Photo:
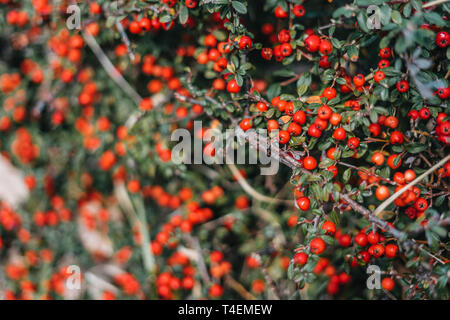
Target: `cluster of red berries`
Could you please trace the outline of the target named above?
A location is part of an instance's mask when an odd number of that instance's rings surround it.
[[[448,146],[450,145],[450,116],[444,113],[439,113],[436,119],[437,124],[435,130],[438,137],[438,140]]]
[[[277,38],[279,44],[273,48],[263,48],[261,52],[262,57],[267,60],[271,60],[272,56],[274,56],[276,61],[282,62],[286,57],[291,56],[293,49],[290,43],[291,40],[290,31],[285,28],[278,33]]]
[[[9,10],[6,16],[6,20],[8,24],[17,26],[18,27],[23,27],[27,24],[29,19],[26,11],[13,10]]]
[[[188,264],[182,268],[182,277],[181,279],[171,272],[167,271],[163,272],[158,275],[155,283],[157,287],[157,291],[159,296],[165,299],[174,299],[174,291],[184,290],[188,291],[192,290],[195,284],[195,280],[194,277],[195,273],[195,269],[192,265]]]
[[[360,252],[355,256],[347,256],[352,267],[356,267],[360,265],[365,265],[370,262],[371,257],[376,258],[380,258],[384,256],[388,258],[394,258],[397,256],[399,248],[396,244],[391,243],[385,244],[386,240],[385,236],[381,235],[374,230],[370,230],[367,234],[366,228],[364,228],[354,237],[354,241],[358,248],[355,248]],[[368,245],[369,247],[365,249]],[[361,249],[365,250],[359,251]]]
[[[114,282],[120,286],[122,290],[125,294],[130,296],[133,295],[141,294],[142,296],[140,284],[139,283],[133,274],[126,272],[122,273],[120,273],[114,276]]]

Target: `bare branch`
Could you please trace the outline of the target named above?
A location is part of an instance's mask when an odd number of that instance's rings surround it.
[[[138,107],[142,99],[142,98],[128,82],[124,78],[116,69],[99,45],[93,36],[87,32],[83,30],[82,33],[83,37],[88,45],[91,49],[107,73],[111,78],[135,103]]]

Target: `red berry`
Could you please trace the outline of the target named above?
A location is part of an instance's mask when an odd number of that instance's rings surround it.
[[[363,86],[365,82],[365,78],[363,74],[358,74],[353,77],[353,82],[355,85],[355,86],[359,87]]]
[[[337,128],[333,133],[333,138],[337,140],[345,140],[346,136],[346,131],[342,128]]]
[[[426,107],[424,107],[419,110],[419,116],[420,118],[425,120],[429,118],[431,114],[428,108]]]
[[[251,119],[244,119],[240,122],[240,126],[243,131],[247,131],[248,129],[252,128],[252,124]]]
[[[303,163],[304,168],[308,170],[312,170],[316,168],[317,166],[317,161],[314,157],[310,156],[308,156],[304,158]]]
[[[326,105],[322,105],[318,110],[318,118],[323,119],[321,120],[326,120],[330,119],[331,115],[332,115],[333,111],[330,107]]]
[[[387,47],[380,49],[379,54],[379,56],[383,59],[387,59],[391,57],[391,49]]]
[[[319,129],[316,124],[311,124],[308,129],[308,134],[313,137],[315,137],[317,138],[321,136],[322,132],[323,131]]]
[[[390,139],[390,143],[393,144],[399,144],[403,143],[404,138],[402,133],[399,131],[395,131],[391,133]]]
[[[327,55],[331,54],[333,47],[330,41],[326,40],[321,40],[320,42],[319,49],[320,53]]]
[[[373,255],[375,258],[379,258],[380,257],[384,254],[385,250],[384,246],[383,246],[380,244],[373,244],[369,249],[369,254]]]
[[[319,62],[319,66],[326,69],[327,67],[328,69],[331,65],[331,63],[332,62],[328,61],[328,57],[327,55],[323,55],[322,57],[321,55]]]
[[[324,240],[320,238],[314,238],[310,243],[310,249],[312,253],[316,254],[320,254],[325,250],[326,244]]]
[[[300,110],[296,112],[295,112],[293,116],[293,121],[299,124],[299,125],[303,125],[306,121],[306,113],[304,111]]]
[[[284,130],[280,130],[278,135],[279,141],[281,144],[285,144],[289,142],[290,138],[290,133],[288,131]]]
[[[257,111],[264,112],[268,110],[268,108],[266,104],[262,102],[258,102],[256,105],[256,108],[259,110]]]
[[[252,41],[250,37],[246,36],[242,36],[239,41],[239,48],[242,50],[251,48],[252,44]]]
[[[292,53],[292,47],[290,43],[283,43],[280,48],[282,56],[285,57],[290,56]]]
[[[271,59],[273,55],[273,50],[270,48],[262,48],[261,53],[262,57],[266,60],[271,60]]]
[[[444,88],[439,88],[437,91],[437,96],[438,94],[439,98],[445,100],[449,98],[450,96],[450,87],[442,87]]]
[[[195,0],[185,0],[185,3],[186,7],[190,8],[191,9],[195,8],[197,5],[197,1]]]
[[[388,291],[392,291],[395,285],[394,280],[393,280],[390,278],[384,278],[381,283],[382,287],[386,290]]]
[[[284,9],[280,6],[277,6],[274,11],[275,17],[282,19],[288,17],[288,12],[283,10]]]
[[[296,17],[303,17],[305,14],[305,10],[303,6],[301,5],[295,5],[293,8],[293,12]]]
[[[209,290],[209,295],[214,298],[218,298],[222,296],[223,294],[223,290],[222,286],[218,284],[215,284],[211,286]]]
[[[318,50],[319,50],[321,40],[320,37],[314,34],[309,36],[305,39],[305,45],[306,49],[310,52],[315,52]]]
[[[137,21],[132,21],[129,26],[129,30],[131,33],[136,34],[140,33],[142,29],[141,28],[141,27]]]
[[[397,255],[398,249],[399,249],[397,245],[393,244],[387,244],[385,248],[385,256],[389,258],[393,258]]]
[[[446,48],[449,45],[450,41],[450,36],[448,32],[445,31],[441,31],[437,33],[435,39],[436,45],[437,45],[442,48]]]
[[[328,98],[326,99],[330,100],[336,97],[337,95],[336,89],[332,88],[333,87],[328,87],[323,91],[322,96]]]
[[[368,242],[367,237],[368,236],[364,233],[362,232],[355,236],[355,241],[358,245],[362,247],[366,246]]]
[[[383,71],[377,71],[376,73],[375,71],[374,77],[374,81],[378,83],[385,78],[385,75]]]
[[[371,244],[375,244],[379,242],[380,237],[378,233],[373,231],[371,231],[367,236],[367,241]]]
[[[390,64],[389,60],[383,59],[379,61],[378,66],[381,69],[386,68],[390,66]]]
[[[381,132],[381,126],[377,123],[373,123],[369,125],[369,131],[374,137],[378,136]]]
[[[231,93],[239,93],[241,88],[237,83],[238,82],[234,79],[227,83],[227,91]]]
[[[295,264],[300,265],[305,265],[307,263],[308,259],[308,255],[306,253],[302,252],[299,252],[295,254],[293,259]]]
[[[345,235],[341,235],[338,239],[339,245],[344,246],[342,247],[346,247],[350,246],[351,242],[351,236],[347,234],[343,234]]]
[[[408,112],[408,116],[413,120],[416,120],[419,116],[419,112],[416,110],[412,110]]]
[[[398,82],[396,86],[397,90],[402,93],[408,91],[409,87],[409,85],[408,81],[404,80],[402,80]]]
[[[284,29],[279,32],[277,37],[279,42],[282,43],[286,43],[290,41],[291,39],[290,35],[290,31],[286,29]]]
[[[350,149],[354,149],[358,148],[358,147],[360,143],[359,139],[357,137],[353,137],[351,138],[347,141],[347,145]]]
[[[300,125],[295,122],[291,122],[288,127],[288,132],[292,135],[297,136],[301,133],[302,129]]]
[[[334,234],[336,232],[336,228],[335,224],[331,221],[325,221],[322,226],[322,229],[326,231],[326,232],[330,234]]]
[[[417,211],[425,211],[428,207],[428,203],[426,199],[422,198],[419,198],[415,201],[414,206]]]

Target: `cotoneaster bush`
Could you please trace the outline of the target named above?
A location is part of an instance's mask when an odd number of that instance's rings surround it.
[[[0,147],[2,156],[22,171],[30,195],[22,205],[13,206],[4,198],[0,209],[0,255],[4,299],[179,299],[183,298],[408,299],[449,299],[448,235],[450,182],[449,41],[450,2],[443,0],[424,2],[417,0],[387,1],[238,0],[88,1],[79,4],[81,29],[67,28],[77,20],[66,9],[76,2],[39,0],[0,0],[0,104]],[[176,165],[172,159],[170,134],[177,128],[186,128],[198,137],[209,138],[206,129],[267,129],[280,142],[280,169],[275,176],[262,176],[257,165]],[[382,289],[367,288],[367,265],[379,266]],[[75,264],[82,272],[80,291],[67,288]],[[204,155],[215,155],[215,146],[210,142],[203,145]],[[202,120],[203,130],[194,132],[193,120]],[[402,193],[392,201],[388,197]]]

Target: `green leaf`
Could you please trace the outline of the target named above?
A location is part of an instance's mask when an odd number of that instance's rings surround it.
[[[378,120],[378,114],[375,109],[371,109],[370,112],[369,116],[372,123],[376,123]]]
[[[404,8],[403,11],[404,16],[408,18],[410,16],[412,8],[411,9],[411,4],[409,3],[407,3]]]
[[[335,239],[334,238],[330,236],[325,235],[323,236],[322,237],[322,238],[327,244],[332,245],[335,243]]]
[[[299,96],[303,96],[307,91],[308,90],[308,86],[306,85],[302,85],[298,87],[297,92]]]
[[[288,268],[287,275],[288,273],[288,278],[291,279],[293,278],[294,272],[294,264],[293,260],[291,260]]]
[[[436,250],[438,248],[440,240],[438,236],[433,232],[430,230],[426,230],[425,234],[427,239],[428,244],[432,250]]]
[[[332,145],[334,143],[330,140],[326,141],[323,141],[318,144],[318,148],[321,152],[322,151],[329,149]]]
[[[331,38],[331,42],[334,48],[339,49],[343,46],[342,45],[340,41],[336,38]]]
[[[270,85],[267,91],[267,95],[270,100],[276,96],[280,95],[281,91],[281,87],[279,83],[275,83],[271,85]]]
[[[382,25],[386,25],[388,24],[390,20],[392,15],[392,11],[391,7],[387,5],[383,5],[380,9],[380,21]]]
[[[447,198],[446,195],[442,195],[438,197],[437,197],[433,205],[435,207],[439,207],[443,204],[445,199]]]
[[[337,227],[340,223],[340,221],[339,216],[337,212],[333,210],[330,215],[330,219]]]
[[[354,155],[354,151],[352,150],[346,150],[342,152],[341,156],[342,158],[346,158],[350,157]]]
[[[346,78],[342,78],[340,77],[336,79],[336,82],[341,85],[344,85],[348,82],[344,79]]]
[[[442,238],[445,238],[447,234],[447,230],[444,228],[440,226],[437,225],[432,227],[431,226],[431,230],[435,233]]]
[[[168,14],[164,14],[166,15],[161,16],[159,20],[160,20],[161,23],[166,23],[171,21],[172,20],[172,16]]]
[[[358,13],[357,19],[358,25],[364,32],[369,33],[370,31],[368,27],[367,26],[367,19],[363,13],[362,14],[362,11]]]
[[[240,88],[243,84],[243,78],[240,74],[236,74],[235,77],[236,81],[239,87],[240,85]]]
[[[383,101],[386,101],[388,99],[389,95],[389,90],[387,88],[383,87],[381,89],[380,96]]]
[[[350,60],[354,62],[358,60],[359,56],[359,52],[358,48],[354,45],[350,45],[348,48],[347,53]]]
[[[414,154],[422,152],[427,149],[427,145],[419,143],[410,143],[412,144],[405,145],[405,147],[406,151],[412,154]]]
[[[312,80],[311,74],[309,72],[305,72],[299,79],[297,82],[297,87],[304,85],[309,86],[311,84]]]
[[[273,117],[274,114],[276,110],[275,108],[273,108],[269,109],[269,110],[265,112],[265,117],[269,118]]]
[[[320,168],[326,168],[334,164],[334,160],[327,158],[326,158],[320,162],[319,167]]]
[[[436,12],[432,11],[428,12],[427,11],[424,15],[425,19],[432,24],[433,24],[439,27],[443,27],[446,26],[446,22],[441,16],[441,15]]]
[[[351,168],[349,168],[345,170],[343,174],[343,180],[344,182],[348,182],[350,178],[351,174]]]
[[[437,283],[437,287],[441,289],[445,288],[446,284],[447,286],[448,279],[447,275],[444,275],[439,278]]]
[[[295,76],[295,72],[289,69],[282,69],[274,71],[272,75],[274,76],[285,77],[291,77]]]
[[[179,15],[179,20],[181,24],[185,24],[187,21],[189,16],[189,12],[187,7],[186,6],[182,6]]]
[[[393,10],[391,15],[392,19],[393,22],[400,25],[402,22],[402,17],[399,11],[395,10]]]
[[[231,61],[232,63],[235,67],[236,68],[240,67],[239,66],[239,60],[237,56],[235,55],[234,54],[231,58]]]
[[[233,8],[239,13],[242,14],[246,14],[247,12],[247,7],[242,3],[238,1],[233,1],[232,4]]]

